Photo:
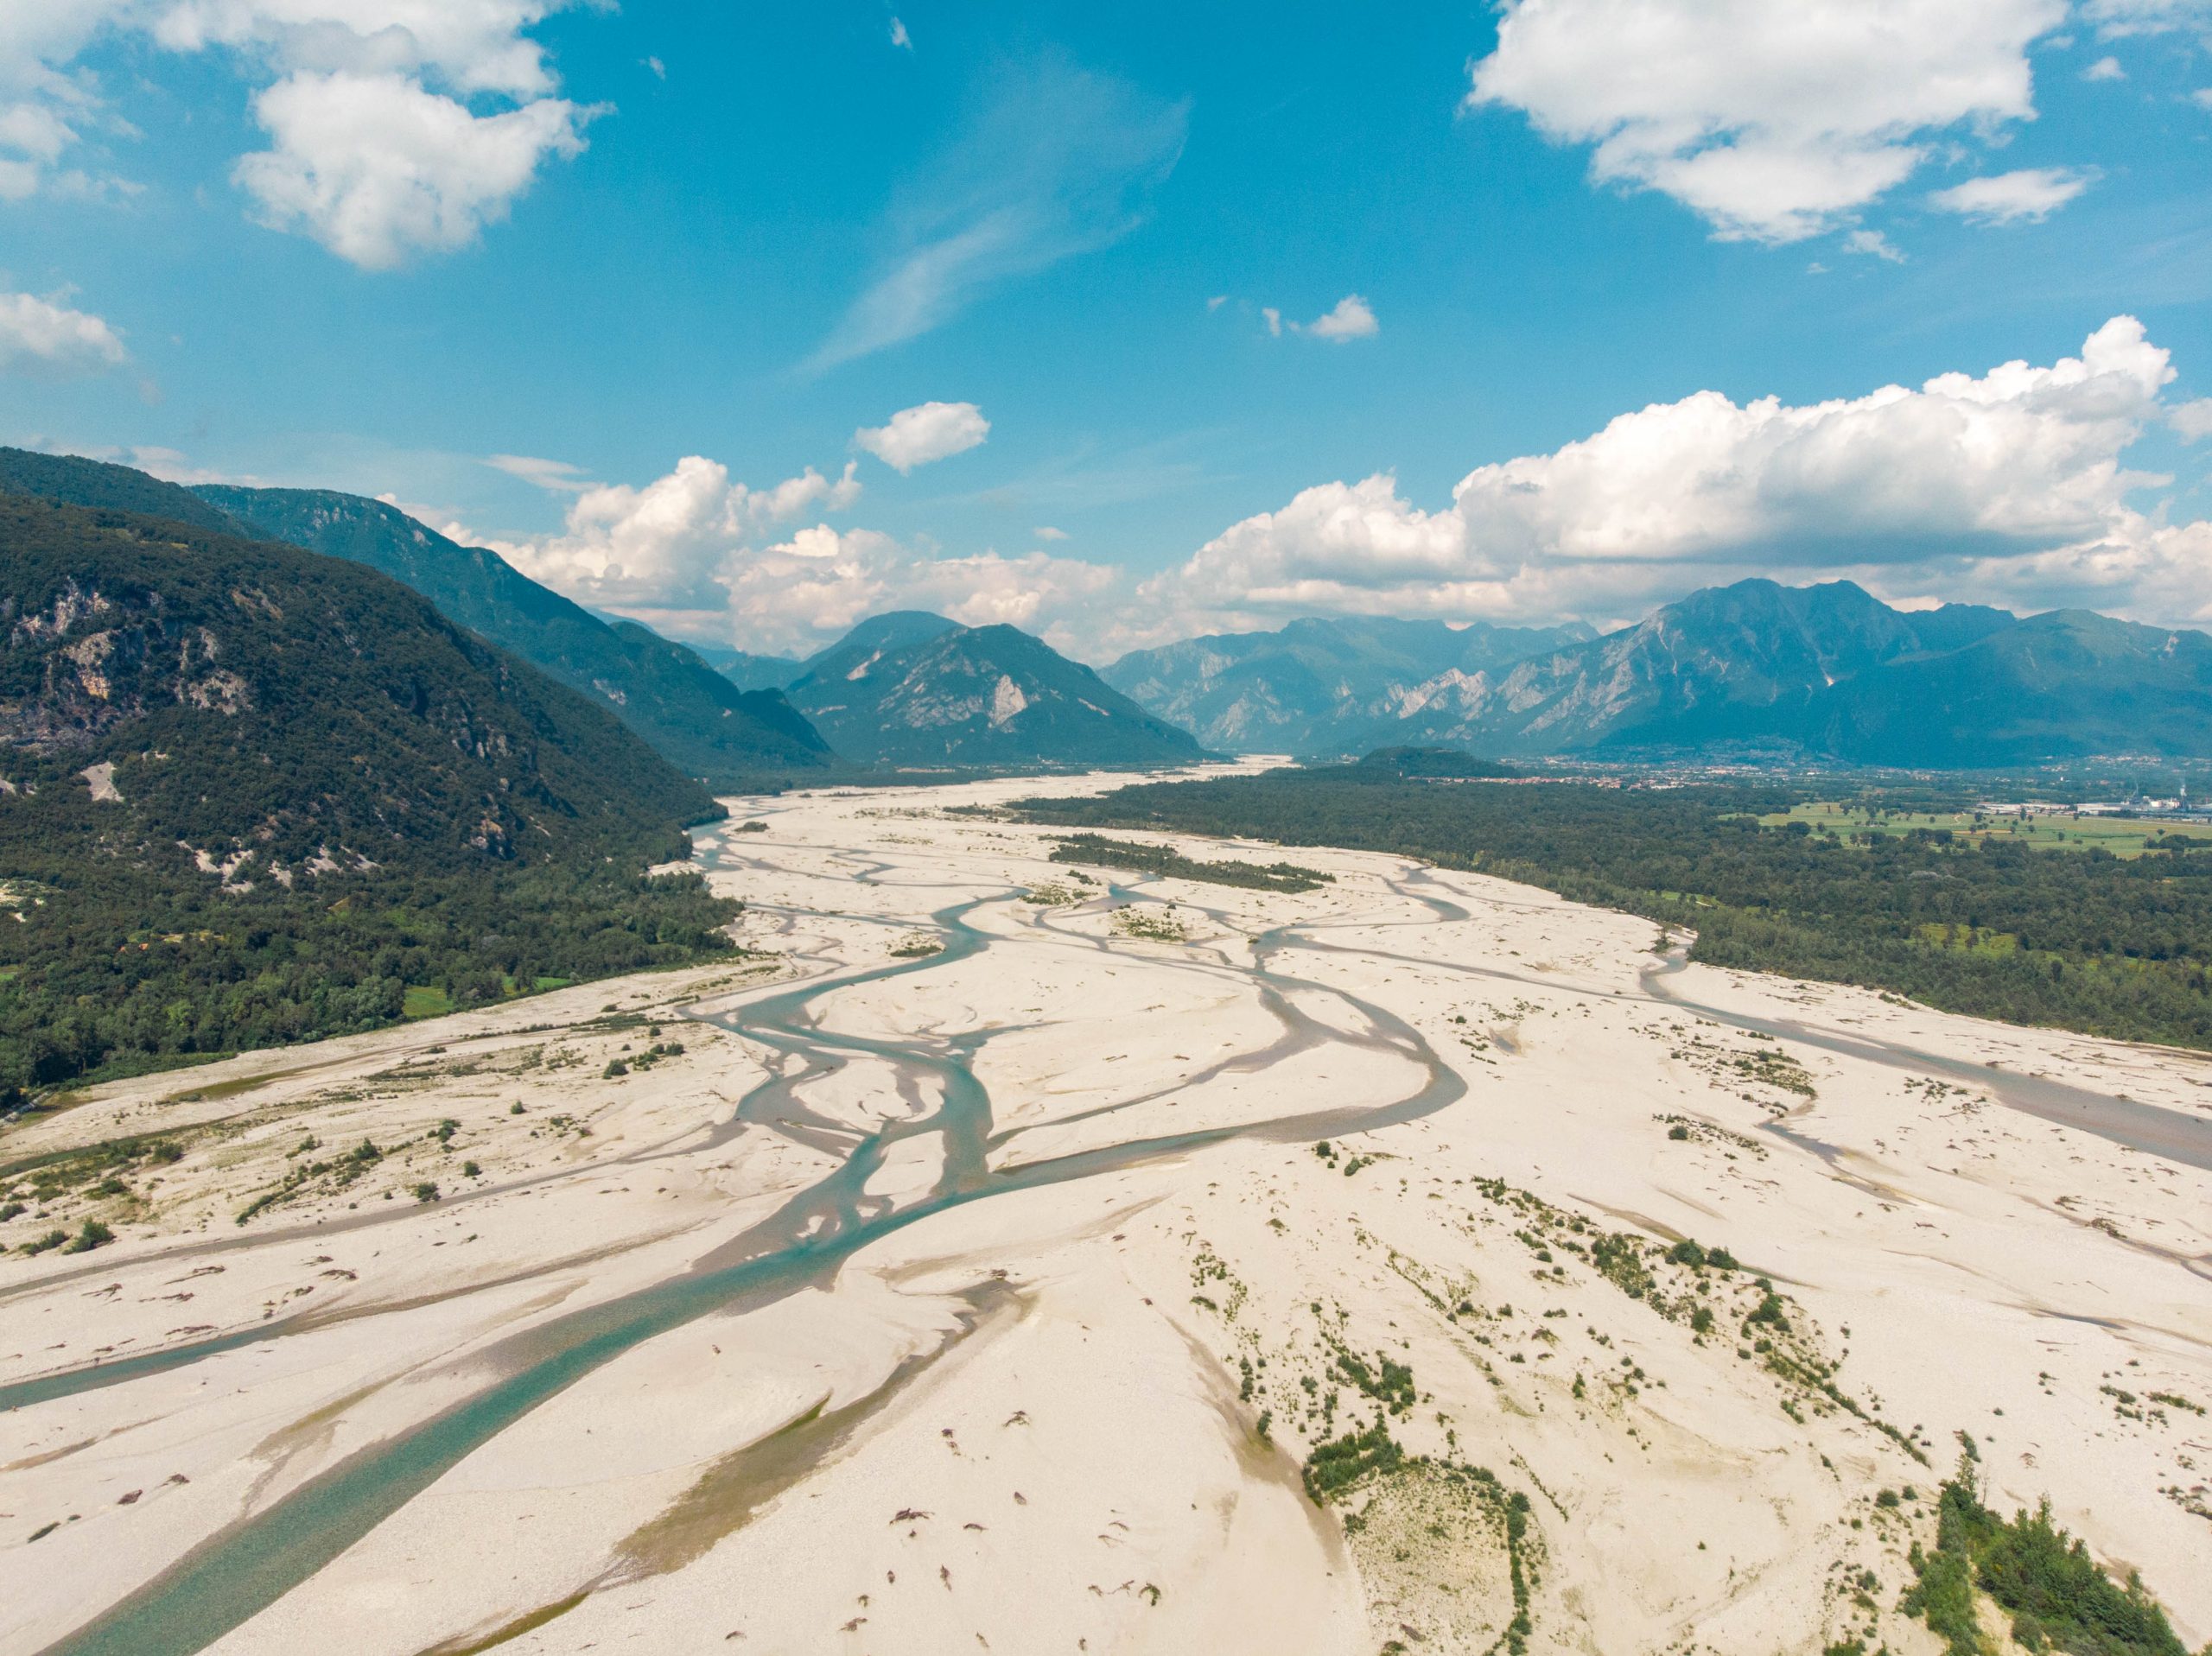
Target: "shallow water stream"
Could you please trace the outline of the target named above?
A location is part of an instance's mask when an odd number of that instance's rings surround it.
[[[635,1346],[706,1314],[745,1312],[828,1278],[855,1252],[899,1228],[962,1202],[1116,1171],[1236,1138],[1295,1140],[1394,1125],[1443,1107],[1463,1094],[1465,1084],[1408,1025],[1382,1009],[1275,971],[1268,961],[1296,941],[1293,926],[1257,939],[1248,975],[1283,1032],[1254,1065],[1322,1041],[1388,1049],[1422,1068],[1426,1078],[1408,1095],[1382,1103],[1139,1139],[991,1170],[992,1104],[971,1060],[993,1030],[944,1038],[888,1039],[827,1031],[819,1003],[842,991],[946,966],[976,955],[991,942],[968,917],[986,902],[1014,902],[1012,892],[950,906],[932,917],[945,942],[940,953],[742,999],[726,1010],[694,1013],[785,1056],[785,1069],[751,1088],[708,1146],[752,1128],[772,1130],[842,1158],[834,1170],[681,1276],[512,1336],[468,1360],[498,1377],[459,1405],[358,1452],[210,1539],[103,1615],[48,1647],[44,1656],[131,1656],[201,1650],[315,1573],[477,1448],[592,1371]],[[804,1087],[860,1056],[888,1064],[912,1112],[863,1133],[815,1114],[803,1100]],[[942,1170],[929,1193],[903,1207],[865,1191],[893,1144],[923,1133],[942,1134]],[[0,1393],[0,1405],[25,1405],[118,1380],[113,1373],[93,1369],[43,1378]],[[256,1331],[137,1361],[126,1380],[171,1369],[283,1331]],[[1360,1012],[1368,1032],[1350,1035],[1300,1012],[1284,990],[1332,995]]]

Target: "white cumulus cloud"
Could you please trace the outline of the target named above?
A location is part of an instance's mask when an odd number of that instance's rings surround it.
[[[1642,600],[1750,572],[1856,573],[1905,595],[1924,583],[1942,596],[2031,591],[2062,549],[2103,545],[2105,591],[2118,591],[2119,569],[2168,565],[2180,553],[2132,522],[2131,492],[2168,481],[2125,466],[2123,453],[2164,409],[2160,391],[2174,378],[2168,354],[2125,315],[2092,333],[2079,354],[2043,366],[2019,362],[1802,406],[1768,397],[1741,404],[1712,390],[1619,416],[1594,435],[1552,452],[1478,466],[1459,481],[1449,506],[1430,511],[1404,498],[1390,475],[1319,485],[1223,531],[1181,566],[1146,582],[1138,610],[1187,624],[1261,619],[1302,611],[1499,616],[1617,615]]]
[[[1122,582],[1120,569],[1033,549],[1007,555],[993,549],[952,555],[925,542],[909,543],[868,527],[841,528],[808,517],[850,508],[861,492],[852,463],[836,479],[810,468],[774,485],[755,488],[733,478],[723,465],[695,454],[645,485],[589,485],[573,499],[560,532],[538,537],[486,538],[455,526],[448,535],[490,546],[525,574],[582,602],[634,616],[672,636],[728,642],[753,650],[809,651],[868,615],[890,608],[929,608],[967,625],[1013,624],[1066,645],[1090,640],[1097,598]],[[528,470],[556,464],[508,456]]]
[[[1317,338],[1338,343],[1373,337],[1379,332],[1379,324],[1368,301],[1358,293],[1346,295],[1328,313],[1301,327],[1301,331]]]
[[[2078,169],[2030,168],[1967,180],[1958,185],[1931,194],[1929,205],[1983,224],[2037,223],[2081,194],[2092,182],[2092,175]]]
[[[104,318],[66,305],[59,297],[41,298],[26,293],[0,293],[0,371],[25,371],[57,375],[96,371],[123,364],[128,356],[121,339]]]
[[[1720,237],[1786,243],[1823,232],[1905,181],[1938,137],[1963,131],[1986,136],[2034,115],[2028,45],[2066,17],[2063,0],[1503,0],[1496,51],[1473,66],[1468,105],[1519,109],[1554,143],[1590,144],[1594,181],[1662,191],[1703,216]]]
[[[722,574],[728,595],[727,635],[760,648],[810,650],[871,614],[900,607],[931,610],[967,625],[1008,625],[1065,639],[1058,623],[1118,583],[1118,570],[1035,551],[1008,556],[993,551],[948,557],[905,544],[877,530],[815,525],[782,542],[733,555]]]
[[[575,155],[584,147],[580,128],[591,113],[564,99],[541,98],[513,110],[478,117],[464,105],[398,74],[291,74],[254,98],[254,117],[274,140],[273,149],[240,158],[233,177],[255,200],[262,220],[277,229],[301,228],[334,253],[365,269],[390,269],[416,251],[448,251],[469,244],[486,224],[503,219],[548,155]]]
[[[883,427],[857,428],[852,439],[855,445],[903,473],[983,444],[991,427],[976,403],[931,401],[897,411]]]
[[[811,467],[776,485],[759,489],[734,479],[721,463],[695,455],[682,458],[672,471],[645,485],[590,484],[575,495],[561,533],[542,538],[487,542],[526,574],[580,600],[605,604],[687,607],[717,603],[714,581],[733,550],[773,526],[816,510],[846,510],[861,492],[853,464],[834,480]]]
[[[0,6],[0,197],[21,197],[48,185],[88,195],[131,187],[56,168],[87,124],[128,127],[108,112],[98,84],[74,60],[101,34],[142,36],[172,54],[223,53],[254,88],[250,106],[273,147],[240,158],[232,173],[263,223],[305,233],[364,268],[387,268],[412,253],[452,251],[505,216],[547,158],[580,154],[583,124],[596,111],[560,98],[542,45],[524,32],[568,0],[83,0]]]

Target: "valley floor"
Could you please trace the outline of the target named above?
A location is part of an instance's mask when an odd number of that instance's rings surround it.
[[[1013,782],[740,801],[699,847],[716,884],[747,900],[742,961],[575,987],[489,1011],[116,1085],[0,1139],[0,1190],[49,1190],[0,1228],[7,1246],[100,1217],[116,1240],[0,1264],[0,1652],[1490,1652],[1817,1653],[1853,1636],[1906,1653],[1940,1646],[1897,1609],[1939,1484],[1962,1459],[2003,1512],[2042,1500],[2112,1568],[2139,1570],[2194,1649],[2212,1630],[2212,1064],[2202,1057],[1950,1018],[1859,991],[1683,967],[1643,921],[1382,855],[1174,841],[1202,860],[1294,860],[1333,877],[1300,896],[1054,865],[1050,833],[964,812],[1036,790]]]

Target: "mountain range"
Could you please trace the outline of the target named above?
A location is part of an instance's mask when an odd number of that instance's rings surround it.
[[[1149,711],[1192,731],[1208,746],[1226,751],[1304,753],[1328,748],[1343,736],[1390,714],[1411,694],[1590,638],[1593,630],[1580,624],[1549,628],[1504,628],[1478,622],[1459,629],[1440,621],[1364,618],[1307,618],[1274,631],[1203,636],[1125,655],[1101,671],[1101,678]]]
[[[1586,627],[1515,628],[1380,619],[1302,619],[1272,631],[1201,637],[1130,654],[1096,672],[1012,626],[968,627],[925,612],[879,614],[807,659],[677,644],[623,618],[598,615],[532,581],[490,549],[459,545],[385,503],[332,492],[172,485],[124,466],[0,448],[0,491],[114,511],[153,514],[195,533],[288,543],[383,572],[428,600],[444,619],[539,669],[620,720],[684,773],[722,790],[863,774],[868,768],[1184,764],[1211,750],[1338,757],[1384,748],[1452,748],[1489,758],[1760,757],[1937,768],[2008,765],[2121,751],[2183,757],[2212,754],[2212,638],[2069,610],[2027,617],[1968,604],[1903,612],[1847,581],[1792,589],[1764,579],[1700,591],[1601,638]]]
[[[2004,765],[2120,752],[2183,756],[2212,753],[2212,638],[2202,632],[2145,626],[2075,610],[2026,617],[1965,604],[1914,612],[1888,607],[1848,581],[1793,589],[1759,578],[1694,593],[1629,628],[1472,676],[1445,675],[1414,690],[1389,716],[1342,731],[1330,746],[1342,753],[1393,745],[1446,745],[1497,758],[1570,754],[1656,757],[1758,752],[1875,765],[1953,767]]]

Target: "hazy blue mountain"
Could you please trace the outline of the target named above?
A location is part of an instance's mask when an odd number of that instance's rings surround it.
[[[632,621],[608,622],[522,574],[490,549],[461,546],[383,502],[334,492],[204,485],[197,494],[265,535],[382,570],[427,596],[448,617],[512,650],[605,705],[672,761],[715,785],[738,784],[785,771],[821,769],[834,758],[812,727],[775,690],[744,691],[690,650]]]
[[[1173,763],[1201,758],[1200,746],[1187,733],[1157,719],[1106,684],[1091,669],[1068,660],[1033,637],[1006,625],[969,629],[927,612],[901,612],[873,618],[812,659],[788,693],[843,755],[859,761],[896,765],[1016,765],[1030,763],[1100,764]]]
[[[1370,725],[1354,746],[1441,743],[1496,757],[1572,753],[1693,753],[1728,747],[1763,748],[1875,765],[1967,766],[2122,751],[2177,755],[2212,753],[2212,641],[2202,633],[2138,626],[2076,611],[2020,619],[2004,611],[1957,604],[1927,612],[1895,611],[1847,581],[1795,589],[1756,579],[1694,593],[1630,628],[1470,679],[1440,680],[1408,697],[1395,715]]]
[[[2156,628],[2072,609],[2035,616],[1950,651],[1896,660],[1880,671],[1835,685],[1817,705],[1810,745],[1845,758],[1885,765],[1958,767],[2124,752],[2178,757],[2212,754],[2212,638],[2202,631]]]
[[[800,658],[755,654],[725,646],[695,644],[690,647],[706,663],[742,690],[781,689],[804,673],[805,664]]]
[[[1100,674],[1149,712],[1192,729],[1210,747],[1226,751],[1306,752],[1334,748],[1366,730],[1411,690],[1444,676],[1485,671],[1591,637],[1589,627],[1504,628],[1478,623],[1457,629],[1440,621],[1364,618],[1294,620],[1279,631],[1201,637],[1125,655]]]

